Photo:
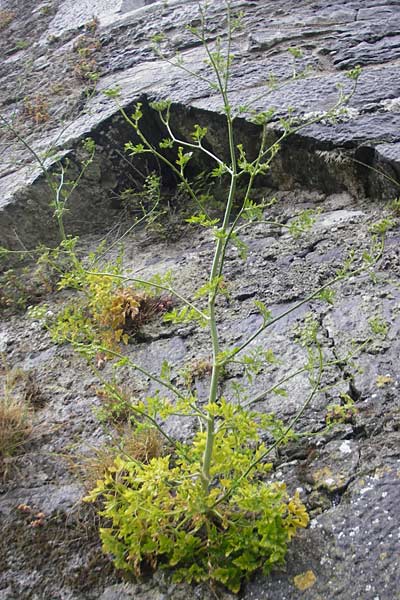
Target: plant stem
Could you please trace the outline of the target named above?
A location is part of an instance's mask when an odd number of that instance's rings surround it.
[[[216,278],[223,270],[225,239],[227,235],[234,200],[236,195],[237,175],[237,162],[233,126],[233,120],[227,92],[222,80],[221,74],[212,54],[209,49],[204,36],[204,15],[202,16],[203,31],[202,35],[208,57],[216,75],[220,92],[223,99],[227,123],[230,160],[230,186],[222,225],[219,230],[220,234],[217,239],[209,280],[210,288],[208,300],[208,310],[210,322],[210,332],[212,344],[212,370],[209,394],[209,405],[215,404],[218,398],[218,388],[222,366],[218,360],[220,349],[215,307],[218,288],[215,284]],[[215,417],[209,413],[207,423],[206,447],[203,455],[201,472],[204,492],[208,493],[211,478],[210,469],[212,461],[215,437]]]
[[[123,107],[117,102],[117,106],[126,122],[131,125],[147,149],[149,151],[159,160],[166,164],[182,183],[185,189],[194,202],[198,205],[202,212],[209,218],[207,212],[185,177],[176,166],[158,151],[147,139],[140,129],[137,123],[134,122],[128,115]]]
[[[133,369],[141,373],[152,380],[174,393],[176,396],[182,400],[186,400],[186,396],[179,391],[174,385],[168,382],[153,374],[146,369],[135,363],[127,357],[118,352],[111,349],[107,347],[99,345],[98,347],[96,344],[96,350],[103,353],[107,355],[108,354],[115,357],[127,362]],[[79,347],[85,347],[85,344],[76,344],[77,349],[79,350]]]

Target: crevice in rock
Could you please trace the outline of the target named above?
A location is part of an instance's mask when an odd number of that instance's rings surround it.
[[[336,361],[337,361],[336,365],[340,372],[343,380],[348,385],[347,394],[355,403],[362,398],[362,391],[356,387],[353,374],[348,368],[346,361],[342,360],[337,348],[337,344],[335,338],[330,333],[328,328],[324,327],[324,316],[321,312],[319,316],[319,321],[324,335]]]
[[[146,175],[153,171],[161,174],[165,188],[169,191],[173,202],[177,202],[174,191],[178,182],[167,167],[147,155],[132,162],[124,153],[124,144],[130,141],[138,143],[133,130],[125,121],[116,109],[115,113],[97,125],[89,134],[97,143],[97,153],[93,165],[87,172],[69,202],[66,224],[69,232],[74,235],[96,230],[115,219],[121,192],[127,188],[135,186],[139,189]],[[306,130],[289,138],[274,161],[268,174],[259,178],[256,185],[277,189],[305,188],[319,190],[327,194],[336,193],[346,190],[352,193],[371,194],[385,196],[388,192],[389,180],[382,181],[382,176],[373,168],[378,162],[383,163],[372,147],[350,147],[340,150],[341,160],[327,160],[325,155],[330,153],[334,148],[330,143],[316,140],[306,134]],[[54,243],[58,237],[50,205],[52,198],[42,174],[37,173],[28,185],[21,186],[2,203],[0,235],[6,247],[15,248],[21,247],[18,238],[31,247],[39,242]],[[225,120],[222,114],[194,107],[187,107],[175,102],[171,107],[172,126],[178,136],[188,140],[195,124],[208,127],[208,132],[204,144],[224,160],[229,161]],[[157,115],[149,106],[150,98],[143,94],[126,107],[127,115],[131,113],[136,102],[141,102],[143,114],[141,125],[145,134],[155,147],[166,134]],[[248,159],[255,159],[260,137],[260,127],[242,118],[235,120],[237,140],[242,143],[248,154]],[[208,157],[194,155],[188,167],[188,176],[196,176],[209,170],[215,166]],[[75,172],[79,168],[80,142],[79,138],[68,150],[68,157],[75,166]],[[213,191],[217,199],[223,195],[223,184],[214,183]],[[277,130],[271,127],[268,140],[272,144],[277,138]],[[171,150],[169,156],[171,162],[175,162],[175,154]],[[359,162],[344,159],[353,157]],[[54,163],[52,171],[58,170]]]

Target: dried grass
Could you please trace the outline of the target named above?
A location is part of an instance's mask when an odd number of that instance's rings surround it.
[[[164,442],[159,433],[156,429],[149,429],[138,432],[134,432],[128,425],[122,430],[120,430],[118,442],[103,446],[94,450],[90,456],[80,459],[78,464],[74,467],[79,471],[84,482],[85,487],[89,490],[93,489],[98,481],[104,478],[105,473],[112,467],[117,456],[123,456],[145,464],[149,463],[151,459],[161,456],[165,450]]]
[[[9,395],[5,395],[0,398],[0,470],[2,460],[7,457],[14,455],[23,443],[25,442],[32,432],[32,411],[29,404],[25,400],[13,397]]]
[[[10,369],[6,366],[3,366],[2,373],[3,387],[0,393],[0,474],[4,475],[7,469],[7,465],[8,459],[19,453],[23,445],[28,441],[32,434],[33,428],[33,406],[32,402],[38,393],[38,390],[30,376],[30,375],[19,369]]]

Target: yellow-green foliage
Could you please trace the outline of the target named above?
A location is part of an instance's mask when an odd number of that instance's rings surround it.
[[[109,469],[113,470],[115,458],[123,454],[133,460],[138,460],[145,464],[154,458],[162,455],[165,445],[160,433],[155,429],[148,429],[145,431],[133,431],[129,424],[125,424],[124,426],[118,427],[110,442],[99,448],[94,449],[90,455],[82,458],[76,466],[83,478],[85,486],[88,491],[92,489],[107,473]]]
[[[103,478],[87,498],[88,502],[101,499],[106,526],[100,530],[104,551],[113,555],[116,567],[129,571],[138,576],[148,567],[172,569],[174,581],[200,582],[209,580],[221,583],[236,593],[242,582],[258,569],[268,573],[273,566],[283,563],[288,543],[299,528],[306,527],[309,520],[305,509],[297,493],[290,498],[283,483],[270,483],[267,478],[272,465],[263,461],[250,468],[267,450],[257,430],[269,424],[275,435],[279,435],[281,423],[268,415],[261,415],[240,409],[224,402],[205,407],[221,420],[215,435],[215,458],[212,468],[213,485],[209,491],[205,491],[201,478],[201,462],[206,443],[206,432],[198,431],[191,445],[177,445],[174,454],[152,458],[150,462],[123,454],[108,467]],[[149,400],[147,412],[153,414],[157,404],[163,417],[177,409],[157,399]],[[185,411],[183,402],[179,409]]]
[[[78,267],[64,275],[59,284],[60,289],[71,287],[81,291],[81,295],[65,307],[50,328],[54,340],[58,342],[67,341],[82,343],[93,342],[99,343],[111,349],[116,347],[119,342],[128,343],[130,337],[138,332],[141,326],[158,314],[164,313],[172,304],[170,297],[157,297],[146,292],[129,287],[120,287],[119,280],[107,274],[88,273]],[[110,274],[116,274],[118,267],[114,267]]]
[[[336,404],[332,404],[327,407],[326,420],[327,425],[331,425],[339,423],[348,423],[353,421],[358,412],[357,408],[354,404],[353,399],[347,394],[344,393],[340,395],[340,403]]]

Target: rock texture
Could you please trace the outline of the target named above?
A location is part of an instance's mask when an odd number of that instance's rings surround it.
[[[311,232],[295,240],[283,229],[261,224],[244,237],[251,251],[245,265],[233,248],[227,258],[227,277],[232,291],[230,301],[219,304],[223,342],[236,344],[261,323],[253,300],[265,301],[276,315],[285,312],[336,271],[349,249],[368,250],[371,225],[385,215],[386,202],[395,194],[400,158],[400,81],[398,30],[399,2],[359,0],[329,2],[253,0],[232,2],[235,9],[244,10],[244,29],[236,39],[232,100],[239,105],[252,100],[258,110],[275,105],[279,117],[292,105],[300,114],[325,110],[336,101],[336,84],[349,85],[343,71],[360,63],[364,70],[347,115],[337,124],[318,124],[300,132],[286,144],[260,194],[272,196],[271,187],[280,188],[271,214],[289,224],[303,208],[321,209]],[[243,587],[242,600],[392,600],[399,595],[399,469],[400,235],[395,223],[388,233],[385,252],[374,278],[365,273],[340,284],[333,308],[314,300],[272,327],[258,342],[278,353],[281,363],[262,372],[254,391],[260,391],[305,363],[304,349],[296,344],[295,325],[310,311],[320,320],[324,350],[334,362],[370,336],[370,320],[381,316],[387,323],[387,335],[378,335],[355,358],[355,365],[336,363],[326,375],[324,393],[316,397],[299,424],[300,431],[311,433],[276,455],[273,477],[286,480],[291,491],[299,487],[312,517],[311,526],[292,542],[285,569],[267,578],[258,576]],[[224,152],[220,102],[202,82],[191,83],[189,78],[153,57],[151,37],[163,31],[168,35],[162,47],[169,57],[179,50],[191,68],[204,70],[202,47],[192,41],[184,26],[198,19],[196,2],[136,2],[125,0],[113,3],[92,0],[78,3],[0,0],[0,10],[15,14],[1,33],[0,111],[38,152],[51,148],[67,153],[73,164],[79,161],[81,139],[91,134],[99,150],[69,208],[68,231],[84,233],[84,250],[93,250],[99,240],[87,232],[112,221],[118,215],[112,201],[126,183],[126,170],[118,152],[130,135],[111,100],[100,91],[120,84],[123,104],[130,108],[139,98],[145,105],[145,123],[150,135],[162,135],[147,105],[149,98],[172,97],[176,124],[184,133],[197,121],[209,124],[210,144]],[[56,347],[38,323],[22,315],[4,317],[0,325],[0,350],[9,369],[17,367],[29,373],[36,385],[35,436],[22,454],[9,464],[10,477],[2,483],[0,499],[0,600],[61,598],[67,600],[183,600],[190,597],[206,600],[216,597],[207,587],[176,586],[160,574],[140,584],[124,581],[100,550],[95,513],[80,501],[86,488],[74,465],[109,440],[96,416],[100,403],[96,379],[69,347]],[[5,127],[1,129],[0,229],[1,245],[30,247],[56,238],[45,180],[29,154]],[[128,272],[140,269],[143,277],[173,269],[184,292],[189,295],[208,272],[212,243],[209,233],[191,231],[164,242],[146,232],[126,237],[124,266]],[[207,336],[201,329],[156,324],[144,330],[141,340],[128,347],[137,362],[157,370],[167,355],[179,382],[179,368],[196,358],[208,356]],[[301,375],[288,385],[288,397],[271,396],[264,408],[287,420],[295,414],[309,388],[307,378]],[[339,393],[346,393],[355,401],[355,411],[336,428],[316,436],[325,426],[328,405],[340,402]],[[215,39],[225,26],[223,2],[210,4],[210,39]],[[236,125],[247,145],[257,139],[259,131],[244,117]],[[184,439],[191,435],[193,423],[169,422],[170,433]],[[141,392],[152,391],[149,382],[125,374],[122,382]],[[83,77],[82,56],[99,78],[95,85]],[[226,378],[224,394],[232,396],[232,383],[241,381],[233,368]],[[304,56],[294,64],[287,48],[300,46]],[[49,310],[55,310],[66,296],[48,295]],[[274,73],[285,85],[274,90],[265,85]],[[293,74],[311,65],[310,77],[293,79]],[[207,382],[200,380],[195,383],[200,397]],[[41,512],[44,516],[41,526],[32,525]],[[222,600],[233,596],[217,591]]]
[[[237,1],[233,2],[234,10],[244,11],[243,30],[236,37],[233,51],[237,57],[232,70],[232,105],[250,104],[258,110],[274,107],[279,118],[291,106],[301,115],[328,110],[337,100],[337,85],[350,89],[344,70],[360,65],[363,71],[357,91],[351,101],[348,113],[335,125],[318,124],[301,131],[282,152],[281,167],[272,177],[274,185],[286,187],[296,182],[324,190],[363,188],[364,192],[384,196],[394,191],[391,181],[364,167],[363,163],[382,169],[394,179],[399,175],[400,47],[397,29],[400,16],[398,3],[385,0],[374,2],[352,0],[337,2],[288,2],[282,7],[273,2]],[[101,94],[102,90],[119,85],[122,89],[122,103],[128,106],[141,98],[167,97],[176,102],[179,121],[187,126],[200,119],[223,124],[209,114],[220,111],[220,101],[203,81],[192,81],[181,71],[156,58],[152,49],[154,34],[166,33],[161,49],[170,58],[178,51],[191,69],[206,74],[203,49],[184,28],[199,21],[197,2],[117,2],[112,5],[96,0],[79,4],[64,2],[39,5],[29,0],[21,8],[17,0],[3,0],[0,9],[12,16],[10,23],[4,27],[0,42],[2,54],[0,103],[1,111],[32,146],[40,151],[59,149],[75,150],[80,139],[90,134],[109,132],[111,117],[117,113],[115,103]],[[0,175],[1,238],[9,245],[17,246],[24,212],[29,212],[30,222],[38,215],[29,241],[51,237],[51,221],[40,177],[31,156],[21,144],[13,144],[6,129],[2,127],[2,161]],[[98,172],[88,183],[88,188],[95,188],[99,210],[107,206],[121,169],[115,163],[112,169],[103,160]],[[224,31],[224,2],[213,2],[209,9],[210,42]],[[78,230],[76,221],[91,190],[84,188],[70,210],[71,224]],[[111,149],[120,148],[120,138],[112,133],[102,150],[109,156]],[[287,51],[295,45],[302,51],[302,58],[294,59]],[[267,85],[276,79],[279,83],[276,90]],[[293,72],[309,76],[293,79]],[[88,197],[89,211],[94,200]]]

